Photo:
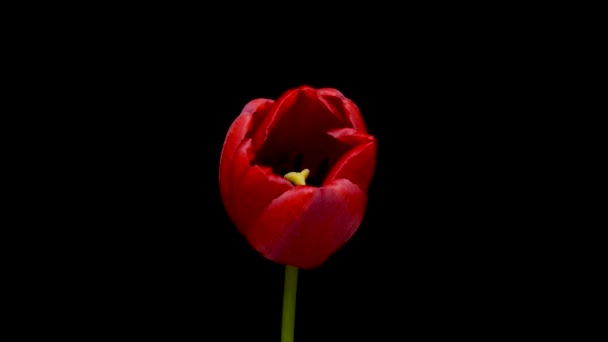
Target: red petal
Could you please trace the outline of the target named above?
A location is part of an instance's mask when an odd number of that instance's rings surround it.
[[[355,146],[361,144],[370,142],[374,140],[374,138],[366,133],[352,128],[343,128],[341,129],[333,130],[326,133],[343,143],[350,146]]]
[[[236,150],[242,141],[250,125],[251,119],[251,115],[241,115],[234,121],[229,130],[224,143],[220,159],[219,177],[220,193],[225,206],[230,216],[232,207],[231,202],[231,187],[233,158]]]
[[[305,186],[299,186],[288,191],[270,203],[258,218],[246,236],[253,247],[267,258],[278,263],[290,265],[306,269],[318,267],[323,263],[347,241],[348,241],[358,228],[363,217],[367,200],[365,193],[356,185],[345,179],[340,179],[321,188],[316,188]]]
[[[259,121],[256,117],[261,117],[274,101],[263,99],[256,99],[247,104],[229,128],[223,146],[220,159],[219,178],[221,196],[225,206],[230,216],[231,206],[231,196],[232,170],[234,157],[237,150],[245,138],[252,125],[252,121]],[[252,120],[252,115],[254,116]]]
[[[264,206],[285,191],[293,186],[290,182],[281,177],[274,175],[268,170],[262,169],[258,166],[251,166],[251,154],[252,142],[250,138],[241,144],[241,145],[233,156],[231,174],[230,178],[231,182],[228,186],[228,191],[231,199],[228,212],[232,220],[239,230],[244,232],[251,223],[251,220],[264,208],[257,205],[258,197],[264,199],[269,196],[265,201]],[[253,211],[259,209],[255,216]],[[286,188],[280,189],[281,185]]]
[[[253,120],[249,131],[248,138],[256,131],[267,115],[272,106],[275,102],[274,100],[264,99],[257,99],[250,102],[244,107],[243,112],[250,111],[253,116]]]
[[[253,136],[253,146],[255,153],[259,150],[272,133],[274,137],[272,145],[280,145],[288,141],[305,141],[312,136],[311,132],[324,131],[337,128],[344,127],[345,123],[343,119],[326,100],[321,97],[315,89],[307,86],[304,86],[285,92],[274,104],[267,115],[254,133]]]
[[[336,108],[340,114],[344,117],[346,121],[350,123],[351,127],[355,129],[366,133],[367,132],[365,124],[363,120],[359,109],[354,102],[347,98],[339,91],[335,89],[331,88],[321,88],[316,91]]]
[[[241,233],[246,234],[248,230],[255,220],[268,205],[272,201],[287,191],[293,188],[292,183],[282,177],[273,174],[272,169],[265,167],[256,166],[249,167],[244,171],[233,190],[235,196],[233,200],[236,217],[233,220]]]
[[[338,179],[344,178],[349,180],[361,188],[365,192],[366,192],[375,170],[377,145],[376,141],[372,136],[367,136],[372,139],[370,142],[356,146],[340,158],[327,175],[324,182],[328,184]]]

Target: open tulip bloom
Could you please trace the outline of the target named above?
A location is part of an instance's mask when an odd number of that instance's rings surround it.
[[[361,223],[367,203],[367,190],[375,169],[377,144],[375,138],[368,134],[359,110],[355,104],[336,89],[314,89],[305,85],[285,92],[277,101],[256,98],[247,104],[228,130],[221,154],[219,175],[220,191],[225,208],[230,218],[240,232],[256,250],[269,260],[286,266],[283,311],[282,341],[293,341],[296,290],[298,269],[312,269],[320,266],[352,237]]]

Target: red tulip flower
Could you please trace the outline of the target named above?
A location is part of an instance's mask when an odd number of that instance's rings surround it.
[[[237,228],[254,248],[265,257],[277,263],[307,269],[318,267],[350,239],[361,223],[367,203],[367,191],[375,168],[377,143],[374,137],[368,134],[359,110],[355,104],[336,89],[319,89],[303,86],[286,92],[277,100],[255,99],[248,103],[230,127],[224,143],[220,161],[220,191],[227,213]]]

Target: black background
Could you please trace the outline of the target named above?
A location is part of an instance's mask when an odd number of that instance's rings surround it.
[[[249,246],[225,214],[218,188],[219,157],[226,132],[245,104],[255,98],[277,99],[285,90],[302,85],[336,88],[358,105],[369,131],[378,141],[378,158],[364,221],[352,239],[320,268],[299,272],[296,324],[296,341],[388,340],[415,336],[427,338],[515,336],[537,322],[536,312],[545,303],[534,280],[543,272],[543,258],[531,258],[539,235],[527,229],[526,214],[534,210],[535,189],[528,188],[526,198],[520,198],[523,177],[530,177],[535,152],[521,145],[529,140],[534,120],[523,103],[535,78],[521,79],[521,57],[493,41],[501,40],[501,31],[471,36],[471,32],[410,25],[390,37],[373,35],[362,29],[347,35],[338,27],[309,34],[303,27],[297,39],[277,30],[274,36],[259,36],[240,29],[238,36],[226,35],[226,29],[174,18],[165,25],[138,24],[116,31],[92,30],[48,47],[58,57],[43,86],[59,88],[60,95],[48,99],[53,107],[65,111],[51,120],[65,125],[55,137],[63,143],[52,159],[64,180],[54,186],[68,199],[50,213],[64,228],[46,234],[58,241],[52,253],[62,257],[41,261],[41,269],[52,271],[40,279],[50,286],[40,295],[50,316],[59,306],[62,323],[50,325],[52,329],[86,338],[100,336],[159,337],[171,339],[279,341],[280,335],[284,267],[263,258]]]

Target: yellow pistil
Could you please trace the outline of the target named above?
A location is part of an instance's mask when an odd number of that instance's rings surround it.
[[[284,178],[290,181],[295,185],[306,185],[305,181],[308,176],[310,172],[309,169],[305,169],[300,172],[290,172],[284,175]]]

